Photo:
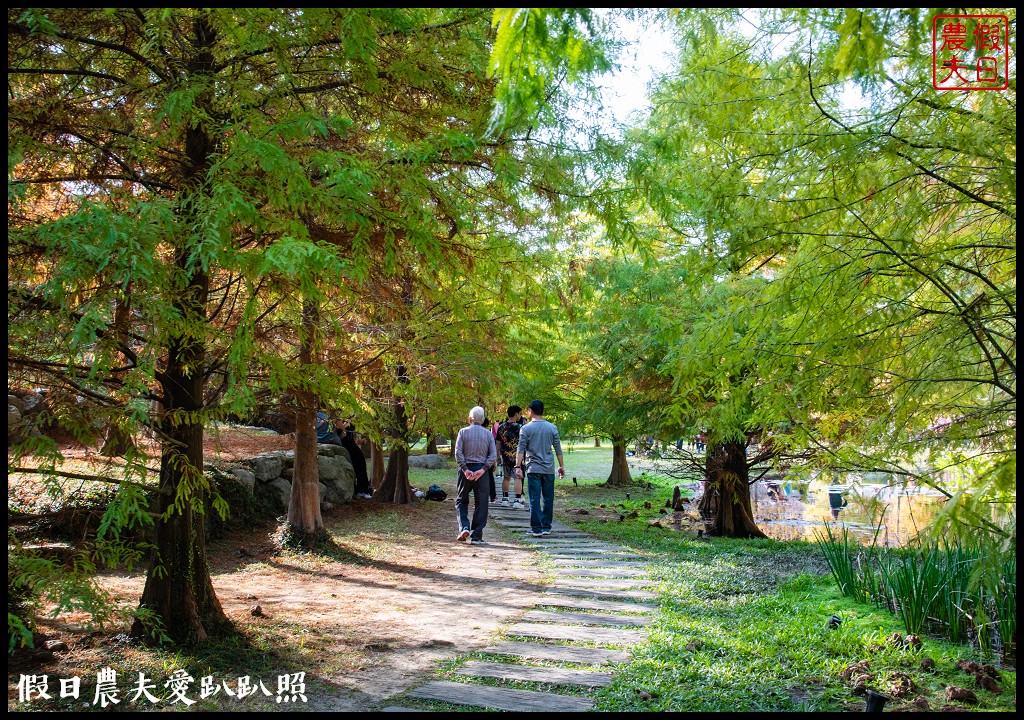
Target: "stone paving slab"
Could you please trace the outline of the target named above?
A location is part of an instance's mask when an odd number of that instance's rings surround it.
[[[525,642],[504,641],[496,645],[484,648],[485,652],[535,659],[569,662],[592,665],[599,665],[613,663],[623,663],[629,660],[628,653],[618,650],[603,648],[583,647]]]
[[[553,587],[560,588],[568,588],[566,587],[600,590],[624,590],[639,589],[655,583],[652,581],[640,578],[633,579],[611,580],[600,580],[589,578],[565,578],[556,580]]]
[[[587,687],[597,687],[609,685],[613,678],[612,673],[536,666],[478,662],[470,662],[455,671],[459,674],[480,677],[487,677],[562,685],[575,685]]]
[[[636,561],[636,555],[628,555],[624,553],[617,554],[613,551],[609,550],[588,549],[576,550],[538,547],[537,549],[551,556],[551,560],[578,560],[583,559],[594,560],[611,559],[612,561],[619,560],[631,560]]]
[[[548,550],[542,550],[555,564],[564,563],[571,563],[581,560],[587,560],[596,563],[593,567],[623,567],[619,563],[636,563],[637,559],[633,556],[622,554],[618,555],[607,553],[595,553],[585,552],[576,554],[555,552]],[[624,567],[630,567],[628,564]]]
[[[433,712],[433,711],[416,708],[408,708],[396,706],[388,706],[377,710],[380,712]]]
[[[629,613],[641,613],[659,610],[657,605],[633,602],[602,600],[590,600],[578,597],[552,595],[551,593],[545,593],[545,598],[537,604],[544,606],[562,607],[575,609],[604,610]]]
[[[560,534],[555,532],[546,536],[535,536],[526,531],[523,538],[530,543],[540,545],[548,545],[559,548],[566,547],[584,547],[606,549],[613,547],[620,547],[595,539],[591,536],[580,534],[571,535],[564,532]]]
[[[652,567],[651,563],[633,560],[626,558],[620,559],[614,556],[608,558],[596,559],[566,558],[561,556],[552,558],[553,564],[560,569],[585,568],[604,568],[608,569],[631,568],[644,569]]]
[[[590,710],[595,704],[590,699],[549,693],[450,682],[432,681],[407,693],[411,697],[442,701],[456,704],[482,707],[508,711],[576,712]]]
[[[579,626],[567,626],[520,622],[509,628],[509,634],[514,635],[552,640],[560,640],[581,641],[609,645],[633,645],[644,639],[643,631],[627,630],[615,628],[603,628]]]
[[[585,588],[560,587],[549,587],[544,593],[549,596],[554,595],[571,596],[596,599],[616,601],[647,600],[657,599],[658,595],[652,592],[635,590],[611,591],[589,590]]]
[[[616,627],[644,626],[650,624],[652,618],[641,616],[621,616],[568,612],[559,612],[534,610],[527,613],[521,619],[526,622],[547,622]]]
[[[634,551],[619,545],[602,545],[598,543],[589,544],[583,543],[570,543],[566,541],[551,541],[550,536],[546,538],[536,538],[527,535],[525,540],[535,547],[543,549],[547,545],[552,554],[577,555],[589,555],[609,553],[629,553],[629,556],[635,558],[640,557]]]
[[[608,579],[619,578],[630,578],[643,577],[648,575],[648,570],[640,568],[558,568],[558,577],[563,578],[577,577],[582,578],[604,578]]]

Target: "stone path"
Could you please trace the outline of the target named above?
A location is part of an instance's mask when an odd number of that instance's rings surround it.
[[[643,601],[656,599],[657,594],[647,589],[646,562],[631,549],[598,540],[563,523],[555,522],[550,535],[536,538],[529,535],[528,510],[514,510],[491,504],[489,521],[523,534],[523,541],[546,555],[554,565],[555,583],[545,591],[540,602],[505,632],[509,639],[483,649],[487,653],[508,657],[508,662],[469,662],[455,671],[464,682],[430,681],[405,693],[409,697],[500,711],[535,711],[574,712],[593,709],[592,689],[612,683],[614,665],[629,661],[628,648],[645,639],[645,627],[654,621],[659,606]],[[556,686],[557,692],[517,689],[471,681],[473,677]],[[390,705],[380,711],[403,712],[424,710]],[[609,670],[588,670],[579,667],[607,666]],[[565,667],[552,667],[551,662],[571,664]],[[545,661],[545,665],[529,664],[534,661]]]

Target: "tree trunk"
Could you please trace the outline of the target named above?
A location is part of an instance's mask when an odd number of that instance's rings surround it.
[[[610,474],[606,481],[606,485],[623,486],[632,485],[633,481],[627,460],[626,451],[628,440],[622,437],[612,436],[613,452],[612,466]]]
[[[426,435],[428,439],[425,451],[426,454],[437,454],[437,437],[432,429],[428,429]]]
[[[749,477],[746,454],[746,441],[709,443],[706,459],[706,488],[699,507],[700,515],[711,522],[707,533],[712,536],[739,538],[762,538],[767,537],[757,526],[754,520],[750,500]]]
[[[449,456],[453,459],[455,456],[455,438],[457,437],[458,429],[454,428],[449,428],[448,432],[449,444]]]
[[[408,480],[408,466],[409,450],[404,447],[396,447],[391,450],[383,482],[378,490],[374,493],[374,498],[386,502],[398,504],[409,504],[416,500]]]
[[[315,426],[317,409],[313,394],[307,388],[299,388],[294,393],[297,403],[296,413],[295,458],[288,515],[289,530],[295,542],[301,545],[307,545],[320,538],[325,533],[320,507],[319,484],[319,464]],[[298,360],[300,368],[306,368],[312,364],[315,350],[318,309],[313,302],[307,300],[303,302],[301,339]]]
[[[232,627],[214,591],[205,552],[204,515],[193,508],[206,506],[212,486],[203,473],[203,446],[206,310],[210,281],[196,257],[192,237],[194,194],[200,195],[217,141],[202,123],[186,129],[184,140],[184,192],[178,208],[180,229],[174,249],[174,262],[184,286],[174,292],[172,302],[180,321],[169,326],[165,367],[161,381],[165,409],[159,421],[163,434],[159,491],[156,501],[155,545],[139,609],[150,612],[161,625],[158,630],[149,619],[137,618],[131,630],[133,636],[157,641],[161,632],[180,644],[198,644],[229,631]],[[192,44],[198,52],[186,63],[185,72],[194,76],[210,75],[215,60],[211,49],[217,34],[203,16],[194,21]],[[198,107],[209,108],[212,104],[212,88],[193,99]]]
[[[409,483],[408,474],[409,442],[410,436],[404,398],[396,397],[394,407],[394,441],[390,450],[389,459],[383,482],[374,497],[384,502],[390,502],[398,504],[408,504],[416,500]],[[400,385],[409,383],[406,366],[401,362],[396,369],[396,382]]]
[[[205,551],[204,515],[193,508],[206,506],[212,487],[203,474],[203,386],[205,358],[205,345],[192,334],[183,333],[170,341],[162,383],[165,409],[158,423],[163,432],[159,494],[156,501],[155,547],[139,609],[150,611],[162,624],[162,631],[177,643],[192,645],[204,642],[232,629],[213,588]],[[205,275],[194,273],[177,307],[182,317],[196,319],[205,304],[208,282]],[[151,622],[136,618],[131,631],[133,636],[153,641],[159,638]],[[178,264],[185,274],[185,253],[179,253]]]
[[[594,439],[594,447],[597,448],[601,447],[601,443],[600,438],[595,436]]]
[[[370,482],[376,492],[380,487],[383,482],[385,473],[384,453],[381,444],[371,441],[370,446],[371,450],[370,461]]]
[[[128,358],[128,348],[130,348],[130,305],[127,299],[119,298],[115,301],[113,329],[113,341],[105,338],[99,342],[106,344],[112,344],[113,350],[122,352]],[[107,425],[104,443],[99,454],[106,457],[122,457],[135,448],[134,442],[131,432],[114,417]],[[124,373],[115,371],[114,375],[120,383],[124,381]]]

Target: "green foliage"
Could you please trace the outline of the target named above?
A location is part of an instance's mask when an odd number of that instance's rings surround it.
[[[920,634],[927,630],[939,633],[956,643],[977,642],[980,648],[987,651],[993,647],[993,631],[997,630],[1005,653],[1016,644],[1015,595],[1016,564],[1015,552],[995,551],[978,544],[959,541],[931,542],[918,547],[898,550],[881,548],[873,544],[866,548],[854,542],[846,528],[836,535],[827,524],[825,533],[819,535],[817,544],[841,593],[860,603],[870,603],[896,613],[906,633]]]
[[[590,75],[607,71],[611,66],[601,42],[604,29],[591,8],[502,8],[494,10],[493,21],[496,37],[489,65],[489,73],[498,78],[497,101],[491,122],[492,132],[510,123],[531,122],[549,104],[552,86],[562,81],[576,82]]]
[[[101,627],[115,616],[122,616],[124,611],[118,608],[92,577],[95,568],[87,552],[78,552],[63,560],[44,556],[39,551],[27,549],[9,533],[8,566],[8,624],[9,654],[19,647],[33,647],[33,632],[36,626],[36,618],[44,604],[52,605],[52,617],[74,610],[87,612],[91,623]]]
[[[681,49],[681,73],[659,83],[650,121],[634,134],[629,186],[639,188],[650,212],[634,236],[659,238],[657,273],[678,274],[679,298],[652,298],[651,314],[671,317],[677,329],[657,370],[674,381],[666,416],[724,437],[770,432],[773,447],[800,456],[808,465],[883,470],[943,489],[953,497],[940,527],[981,527],[1005,545],[1015,541],[1015,528],[992,523],[983,508],[1016,502],[1009,470],[1015,466],[1015,209],[1013,93],[941,93],[930,90],[930,16],[906,10],[815,9],[748,12],[688,11],[676,16],[691,44]],[[651,325],[636,318],[645,335],[656,338],[670,322]]]

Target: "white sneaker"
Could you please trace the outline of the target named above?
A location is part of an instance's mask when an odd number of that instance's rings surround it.
[[[521,510],[525,509],[525,505],[524,504],[521,500],[517,499],[512,505],[512,509],[516,509]]]
[[[465,542],[469,539],[470,535],[470,530],[462,530],[458,536],[456,541]]]
[[[507,507],[510,505],[509,500],[507,497],[502,497],[500,503],[501,507]]]

